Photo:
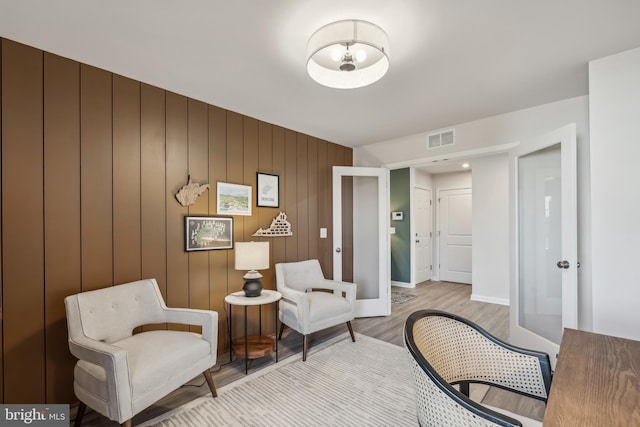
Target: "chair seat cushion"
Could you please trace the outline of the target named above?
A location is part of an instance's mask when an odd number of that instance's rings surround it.
[[[163,330],[143,332],[113,343],[112,345],[128,350],[127,361],[131,381],[132,395],[137,400],[168,383],[172,382],[173,377],[184,371],[179,368],[188,369],[197,362],[209,356],[210,350],[209,343],[198,334],[188,332]],[[80,360],[76,365],[74,373],[75,383],[98,398],[107,401],[107,381],[105,371],[102,367],[85,361]]]
[[[333,317],[340,316],[351,311],[351,307],[348,301],[344,298],[335,294],[326,292],[316,291],[309,294],[309,318],[311,323],[318,321],[324,321]]]

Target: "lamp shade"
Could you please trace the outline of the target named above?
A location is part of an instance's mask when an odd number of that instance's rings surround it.
[[[269,268],[269,242],[236,242],[235,247],[235,270],[263,270]]]
[[[310,38],[307,45],[307,71],[311,78],[322,85],[334,88],[345,89],[363,87],[375,82],[385,75],[389,67],[389,42],[387,34],[378,26],[369,22],[353,19],[334,22],[318,29]]]

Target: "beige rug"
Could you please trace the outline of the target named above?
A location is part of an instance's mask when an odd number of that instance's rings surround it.
[[[373,338],[358,334],[353,344],[346,333],[315,349],[311,348],[306,362],[302,362],[299,354],[255,372],[218,390],[218,398],[205,397],[197,399],[175,410],[147,422],[142,426],[300,426],[417,426],[412,378],[405,349]]]

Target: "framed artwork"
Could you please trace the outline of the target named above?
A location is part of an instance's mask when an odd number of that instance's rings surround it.
[[[277,175],[257,172],[257,207],[279,207],[279,176]]]
[[[249,216],[251,215],[252,201],[252,187],[250,186],[218,182],[217,185],[217,214],[228,215],[240,215]]]
[[[229,217],[196,216],[186,216],[185,221],[186,251],[222,249],[233,249],[233,218]]]

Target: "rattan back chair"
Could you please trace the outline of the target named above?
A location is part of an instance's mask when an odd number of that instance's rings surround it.
[[[421,310],[411,314],[405,323],[404,338],[413,373],[418,419],[421,426],[515,426],[541,424],[534,420],[474,402],[469,397],[469,383],[481,383],[501,388],[546,402],[551,386],[552,374],[549,356],[544,353],[518,348],[496,338],[471,321],[446,312],[434,310]]]

